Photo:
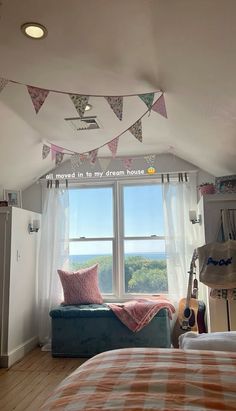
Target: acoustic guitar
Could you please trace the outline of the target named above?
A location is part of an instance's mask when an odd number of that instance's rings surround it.
[[[178,316],[175,325],[173,329],[172,338],[172,343],[174,348],[178,348],[179,344],[178,340],[180,335],[188,331],[203,332],[203,326],[201,323],[201,330],[199,330],[197,322],[201,320],[198,314],[199,302],[197,298],[198,292],[198,283],[196,277],[196,266],[195,262],[197,258],[196,249],[194,251],[190,266],[189,275],[187,294],[187,297],[180,300],[178,310]],[[201,311],[206,309],[204,303],[201,303]],[[194,283],[193,292],[192,290],[193,280],[193,276],[195,276]]]

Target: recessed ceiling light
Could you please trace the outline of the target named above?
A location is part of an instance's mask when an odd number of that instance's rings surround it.
[[[91,104],[87,104],[85,108],[85,111],[88,111],[92,109],[92,105]]]
[[[33,39],[41,39],[47,36],[47,29],[42,25],[38,23],[34,23],[30,22],[32,23],[24,23],[21,27],[22,32],[28,37],[32,38]]]

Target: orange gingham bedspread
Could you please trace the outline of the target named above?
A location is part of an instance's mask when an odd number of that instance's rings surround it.
[[[192,350],[187,351],[168,349],[129,348],[105,352],[90,359],[64,380],[40,410],[93,411],[97,410],[114,411],[131,411],[152,410],[167,411],[174,410],[179,411],[236,410],[236,353]]]

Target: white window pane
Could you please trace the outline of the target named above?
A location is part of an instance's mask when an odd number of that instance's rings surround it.
[[[112,276],[113,268],[112,245],[112,241],[88,241],[84,242],[69,242],[69,270],[75,271],[81,268],[86,268],[98,263],[99,264],[98,271],[99,282],[99,286],[101,293],[113,293],[113,274]]]
[[[164,236],[164,224],[162,198],[162,190],[161,185],[157,184],[148,185],[129,186],[125,186],[123,191],[124,205],[124,235],[136,237],[139,236],[146,236],[155,235]]]
[[[144,294],[151,294],[164,293],[168,292],[166,261],[165,244],[163,240],[126,240],[124,243],[124,256],[125,288],[125,293]]]
[[[100,187],[98,188],[78,188],[69,190],[70,225],[70,238],[87,237],[87,238],[95,237],[100,238],[109,237],[113,237],[113,194],[112,187]]]

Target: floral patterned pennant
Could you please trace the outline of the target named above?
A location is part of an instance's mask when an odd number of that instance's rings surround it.
[[[84,116],[85,109],[88,103],[89,97],[90,96],[86,96],[74,94],[69,94],[70,97],[77,111],[81,118],[82,117]]]
[[[130,170],[132,166],[133,162],[133,159],[131,158],[125,158],[123,159],[122,160],[123,165],[126,169]]]
[[[156,101],[152,107],[152,111],[153,110],[161,115],[166,118],[167,118],[167,114],[166,109],[164,96],[163,93],[157,101]]]
[[[42,159],[47,159],[45,158],[49,155],[50,151],[50,147],[44,144],[42,150]]]
[[[72,155],[71,158],[70,157],[72,171],[76,171],[77,167],[78,169],[81,164],[81,162],[80,155],[75,153],[75,154]]]
[[[107,144],[112,154],[112,157],[115,158],[116,156],[117,149],[118,147],[119,137],[117,137],[111,141]]]
[[[37,88],[38,87],[29,86],[28,84],[27,88],[31,98],[33,104],[35,109],[36,113],[37,114],[42,106],[49,93],[49,90]]]
[[[63,159],[64,155],[62,152],[56,152],[55,161],[55,165],[58,166],[60,165]]]
[[[116,97],[112,96],[114,97],[105,97],[113,111],[115,113],[119,120],[122,120],[123,110],[123,97]]]
[[[96,149],[89,152],[89,159],[91,164],[94,165],[96,161],[98,152],[98,149]]]
[[[156,156],[154,155],[149,155],[144,157],[145,161],[147,164],[152,166],[155,162]]]
[[[0,92],[4,89],[7,84],[8,84],[9,80],[2,78],[0,78]]]
[[[139,96],[146,105],[147,106],[149,110],[151,110],[154,98],[154,93],[152,92],[153,93],[148,93],[139,95]]]
[[[138,120],[138,121],[129,128],[129,131],[133,134],[135,138],[139,140],[141,143],[142,141],[142,126],[141,119]]]

